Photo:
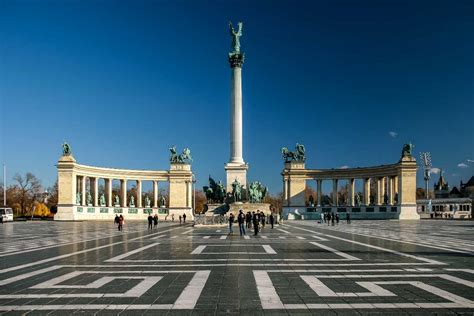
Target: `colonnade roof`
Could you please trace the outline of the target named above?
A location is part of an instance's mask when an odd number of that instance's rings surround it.
[[[359,179],[383,177],[394,176],[398,176],[402,167],[401,163],[383,165],[367,167],[363,167],[339,169],[308,169],[304,168],[304,164],[300,164],[300,166],[295,168],[289,167],[289,163],[285,164],[285,168],[281,174],[285,177],[292,176],[300,177],[309,180],[313,179],[316,180],[347,179]],[[416,168],[416,162],[413,162],[411,166]],[[403,167],[407,167],[404,164]]]

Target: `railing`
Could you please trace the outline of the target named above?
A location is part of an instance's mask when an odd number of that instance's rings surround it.
[[[228,216],[224,215],[218,215],[208,216],[201,214],[196,214],[194,217],[194,224],[197,225],[224,225],[228,223]]]

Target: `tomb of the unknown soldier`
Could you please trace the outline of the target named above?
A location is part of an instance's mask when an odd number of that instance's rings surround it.
[[[474,225],[471,217],[474,198],[474,145],[471,133],[472,70],[473,4],[440,2],[426,10],[425,3],[349,3],[281,2],[276,3],[178,2],[82,2],[34,3],[10,1],[5,2],[4,79],[0,78],[0,145],[3,168],[0,207],[0,315],[474,315]],[[238,16],[246,22],[227,23],[227,19]]]

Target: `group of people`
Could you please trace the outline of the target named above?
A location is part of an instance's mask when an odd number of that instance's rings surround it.
[[[148,218],[148,229],[152,229],[157,227],[158,223],[158,216],[156,213],[153,217],[150,213],[149,215]]]
[[[123,231],[124,218],[122,214],[119,217],[118,214],[116,214],[114,221],[114,222],[117,226],[119,231]]]
[[[329,225],[335,226],[333,225],[338,224],[339,224],[340,218],[339,214],[337,213],[321,213],[321,224],[327,223],[329,227]],[[350,214],[348,213],[346,213],[346,221],[349,225],[350,223]]]
[[[250,212],[250,211],[245,214],[244,215],[243,210],[239,210],[239,214],[237,216],[237,221],[239,228],[240,236],[246,235],[246,227],[249,231],[253,223],[254,235],[258,235],[258,232],[265,227],[267,217],[264,212],[257,210],[257,212]],[[233,213],[230,213],[229,218],[229,234],[233,234],[233,225],[235,221],[235,217]],[[274,228],[275,218],[274,214],[272,213],[268,216],[268,220],[270,224],[272,229]]]
[[[182,214],[184,215],[179,215],[179,220],[180,224],[185,223],[186,219],[186,214]],[[175,218],[175,214],[173,213],[172,212],[171,217],[172,222],[174,222]],[[166,215],[165,220],[166,221],[168,220],[168,216],[170,215]]]

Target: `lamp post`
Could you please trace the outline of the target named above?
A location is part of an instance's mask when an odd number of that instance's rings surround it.
[[[430,152],[421,152],[420,155],[421,162],[423,167],[424,173],[426,199],[429,199],[428,185],[429,185],[430,176],[432,164],[431,160],[431,156]]]
[[[194,174],[192,174],[193,193],[193,215],[195,215],[196,211],[195,213],[196,203],[196,194],[195,189],[196,179]]]

